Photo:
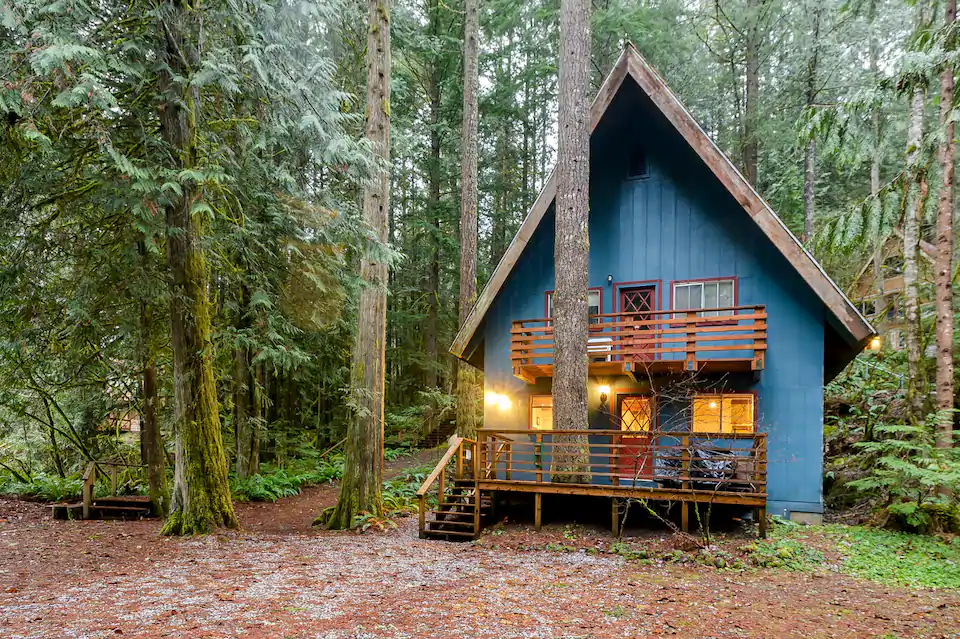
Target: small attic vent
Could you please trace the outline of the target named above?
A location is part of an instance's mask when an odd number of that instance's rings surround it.
[[[629,160],[628,173],[628,178],[633,179],[645,178],[649,176],[648,164],[646,155],[643,150],[637,149],[632,152]]]

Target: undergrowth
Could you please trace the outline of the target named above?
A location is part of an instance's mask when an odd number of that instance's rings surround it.
[[[841,572],[885,584],[922,588],[960,589],[960,538],[954,537],[949,542],[937,536],[922,535],[884,530],[875,528],[833,525],[825,527],[826,534],[832,539],[843,558],[840,567]]]
[[[39,473],[32,476],[29,481],[25,482],[8,475],[0,475],[0,494],[11,495],[44,501],[56,502],[76,499],[80,499],[83,483],[77,475],[62,478],[57,475]]]
[[[343,477],[344,456],[339,453],[320,458],[320,453],[311,450],[301,451],[302,456],[287,460],[282,467],[267,463],[261,464],[259,473],[243,479],[231,476],[231,491],[235,500],[243,502],[250,501],[274,502],[281,498],[297,495],[304,487],[321,484]],[[410,447],[384,449],[384,458],[389,462],[411,453]]]

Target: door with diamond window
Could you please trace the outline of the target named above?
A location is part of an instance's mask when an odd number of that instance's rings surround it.
[[[623,315],[618,319],[628,324],[620,329],[624,332],[622,349],[626,354],[623,358],[628,361],[640,361],[653,359],[655,350],[654,335],[655,325],[649,323],[654,317],[651,313],[656,310],[655,286],[643,286],[620,289],[620,311]],[[632,326],[628,325],[632,321],[638,322]]]
[[[625,395],[617,397],[617,416],[618,428],[621,432],[618,474],[622,478],[628,478],[632,480],[648,478],[653,474],[652,398],[648,396]]]

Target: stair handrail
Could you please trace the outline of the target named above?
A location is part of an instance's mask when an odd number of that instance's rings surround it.
[[[426,494],[439,479],[440,502],[443,498],[444,486],[444,475],[446,467],[455,456],[461,461],[461,450],[464,442],[472,446],[476,444],[475,440],[454,435],[448,448],[432,472],[426,478],[416,493],[419,509],[419,520],[421,533],[425,528],[426,506]],[[476,468],[474,459],[471,464]]]

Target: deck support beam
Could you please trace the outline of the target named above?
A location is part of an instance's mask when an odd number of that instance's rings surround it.
[[[621,537],[620,500],[616,497],[612,497],[612,533],[614,537],[619,539]]]
[[[689,533],[689,515],[690,503],[685,500],[681,502],[681,531],[685,533]]]
[[[541,531],[542,517],[542,493],[536,491],[534,498],[534,527],[537,532]]]
[[[757,509],[757,515],[759,526],[759,536],[761,539],[765,539],[767,535],[767,528],[766,507],[761,507]]]

